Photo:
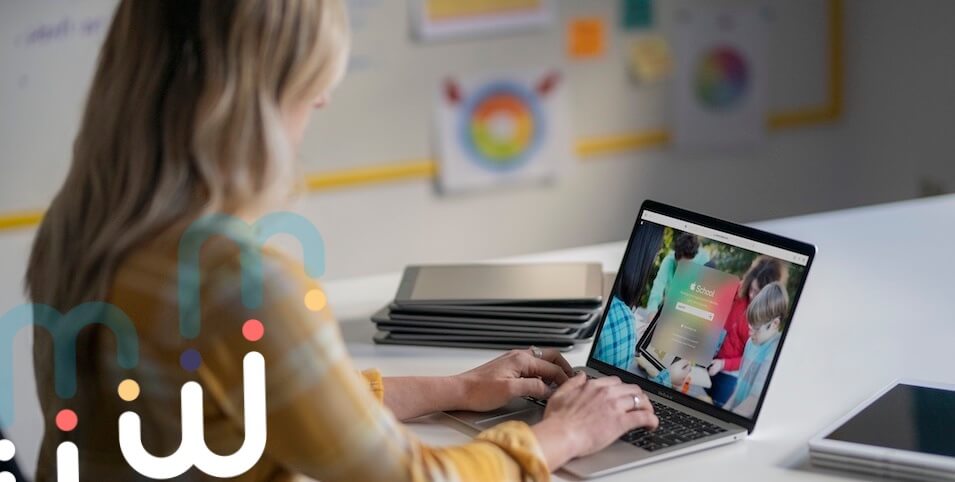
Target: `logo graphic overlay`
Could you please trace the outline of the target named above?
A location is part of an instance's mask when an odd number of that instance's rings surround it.
[[[69,441],[64,441],[59,444],[56,451],[57,465],[57,476],[58,482],[79,482],[79,472],[78,449],[76,445]],[[65,433],[72,432],[77,426],[79,422],[77,415],[71,409],[63,409],[56,416],[56,425],[59,430]]]
[[[121,452],[131,468],[145,477],[162,480],[178,477],[193,467],[214,478],[232,478],[245,473],[258,463],[264,451],[267,437],[265,359],[258,351],[250,351],[243,356],[243,397],[245,436],[241,447],[230,456],[211,452],[205,443],[203,389],[195,380],[184,383],[181,389],[182,439],[175,453],[160,458],[150,454],[142,444],[142,420],[137,413],[126,411],[120,414],[118,435]],[[264,284],[262,245],[276,234],[290,234],[301,242],[306,273],[314,279],[325,273],[324,241],[315,227],[303,217],[292,213],[278,212],[266,216],[251,225],[232,216],[216,215],[204,217],[191,225],[180,240],[178,272],[179,332],[185,340],[194,340],[201,331],[199,252],[209,237],[223,236],[238,246],[241,272],[241,302],[248,309],[258,308],[263,302]],[[29,325],[41,328],[52,338],[55,394],[64,401],[73,398],[77,391],[77,341],[81,331],[92,325],[103,325],[116,340],[116,362],[123,369],[130,370],[139,366],[140,348],[137,330],[131,319],[119,307],[103,302],[89,302],[77,306],[64,314],[50,306],[41,304],[22,304],[0,316],[0,390],[0,428],[8,428],[14,420],[13,381],[13,342],[18,332]],[[79,448],[71,441],[63,441],[56,448],[57,477],[59,482],[79,482]],[[61,433],[70,434],[82,423],[74,409],[61,408],[52,420]],[[118,384],[116,393],[123,402],[133,402],[142,395],[139,381],[127,377]],[[183,350],[179,360],[181,367],[190,374],[198,372],[203,362],[200,350],[191,347]],[[261,320],[249,319],[240,328],[246,342],[255,343],[265,337],[266,327]],[[320,289],[311,289],[305,296],[303,303],[310,311],[321,311],[328,304],[325,295]],[[12,462],[16,449],[12,441],[0,438],[0,462]],[[0,482],[12,482],[16,479],[10,472],[0,472]]]
[[[231,455],[217,455],[207,447],[205,440],[202,387],[195,381],[186,382],[181,389],[182,438],[178,449],[170,455],[158,457],[148,452],[142,444],[142,420],[136,412],[126,411],[119,417],[119,440],[121,451],[128,464],[141,475],[160,480],[178,477],[194,467],[205,474],[220,478],[237,477],[256,465],[264,452],[267,438],[265,362],[261,353],[253,351],[246,354],[243,360],[243,396],[245,437],[242,446]],[[228,215],[214,215],[203,218],[192,224],[183,235],[179,245],[178,286],[180,313],[180,334],[186,339],[195,339],[201,332],[200,276],[199,261],[201,247],[212,236],[223,236],[240,248],[241,296],[243,305],[250,309],[258,308],[263,302],[264,282],[262,245],[275,234],[289,234],[295,236],[301,244],[306,272],[315,279],[324,273],[324,241],[315,227],[303,217],[290,213],[282,212],[268,215],[251,225]],[[192,374],[202,367],[202,354],[195,348],[189,348],[180,353],[181,368]],[[260,320],[251,319],[244,322],[241,329],[243,337],[250,343],[258,342],[265,334],[265,326]],[[136,400],[140,393],[139,385],[131,379],[120,383],[117,393],[127,403]],[[316,311],[325,306],[325,295],[316,289],[309,291],[304,300],[307,308]]]
[[[16,449],[12,441],[0,438],[0,463],[5,463],[12,462],[15,455]],[[15,476],[9,472],[4,471],[0,473],[0,482],[15,482]]]
[[[115,338],[117,349],[117,362],[122,368],[129,369],[135,367],[139,360],[139,349],[138,336],[135,326],[124,312],[111,304],[100,302],[89,302],[77,306],[65,314],[48,305],[40,304],[23,304],[12,309],[0,318],[0,360],[7,361],[0,366],[0,387],[11,387],[0,391],[0,426],[5,427],[12,423],[14,418],[13,395],[13,361],[12,344],[17,333],[23,328],[31,325],[42,328],[52,337],[55,393],[62,399],[69,399],[75,396],[77,388],[77,339],[81,331],[91,325],[102,325],[111,331]],[[79,480],[78,448],[73,442],[65,441],[58,445],[56,452],[58,480],[62,482],[75,482]],[[57,413],[55,422],[58,429],[65,433],[72,432],[80,422],[77,415],[72,409],[62,409]]]
[[[244,413],[245,439],[242,446],[232,455],[224,456],[215,454],[208,449],[204,440],[203,391],[198,383],[191,381],[183,385],[181,392],[182,440],[179,447],[173,454],[163,457],[152,456],[143,446],[141,440],[141,420],[138,414],[130,411],[124,412],[119,419],[119,442],[124,457],[131,467],[144,476],[159,480],[165,480],[180,476],[194,466],[205,474],[221,478],[235,477],[248,471],[258,462],[264,452],[267,436],[264,357],[257,352],[250,352],[244,357],[243,364]]]
[[[54,350],[53,354],[55,391],[60,398],[67,399],[75,396],[77,383],[76,376],[76,344],[79,333],[88,326],[98,324],[108,328],[116,338],[117,362],[121,368],[130,369],[136,366],[139,360],[139,341],[135,326],[124,312],[111,304],[100,302],[83,303],[64,314],[45,304],[23,304],[12,309],[0,318],[0,360],[5,361],[0,366],[0,387],[13,387],[13,359],[12,346],[15,335],[24,327],[34,325],[44,329],[52,337]],[[14,415],[12,388],[0,391],[0,425],[5,427],[12,423]]]
[[[267,215],[252,225],[232,216],[220,214],[207,216],[198,220],[189,227],[183,235],[179,247],[178,259],[179,267],[179,282],[180,330],[183,337],[190,339],[197,337],[200,331],[200,288],[199,257],[202,246],[212,236],[223,236],[233,241],[241,250],[240,259],[242,274],[242,301],[246,308],[255,309],[261,305],[263,294],[263,272],[261,247],[271,237],[278,234],[288,234],[297,238],[302,246],[306,273],[314,279],[324,274],[325,266],[324,254],[325,250],[324,240],[313,224],[303,217],[289,212],[278,212]]]

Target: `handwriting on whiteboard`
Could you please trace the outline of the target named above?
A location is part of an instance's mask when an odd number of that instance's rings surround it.
[[[77,18],[65,16],[57,20],[43,22],[29,27],[15,38],[15,46],[22,48],[36,47],[54,44],[68,41],[72,39],[84,37],[94,37],[99,40],[109,24],[110,16],[102,15]]]

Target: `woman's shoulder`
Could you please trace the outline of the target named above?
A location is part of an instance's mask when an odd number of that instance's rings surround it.
[[[203,284],[225,284],[232,287],[240,287],[244,285],[260,283],[271,288],[279,286],[285,289],[307,290],[316,285],[316,281],[306,275],[304,264],[280,249],[255,243],[216,238],[210,240],[207,247],[204,247],[198,269],[205,280]],[[180,270],[187,270],[191,268],[182,263],[182,254],[180,253]]]
[[[278,284],[284,289],[296,288],[306,291],[315,287],[318,283],[306,274],[304,265],[293,257],[277,248],[260,244],[251,239],[217,234],[212,234],[197,245],[191,246],[175,235],[163,235],[133,250],[118,267],[113,285],[113,295],[131,290],[182,295],[184,290],[211,291],[227,298],[231,292],[237,296],[241,288],[261,284]]]

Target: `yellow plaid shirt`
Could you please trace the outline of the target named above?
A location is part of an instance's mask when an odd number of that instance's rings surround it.
[[[137,326],[140,343],[140,363],[132,370],[121,369],[115,361],[116,341],[108,330],[96,325],[84,330],[78,339],[79,389],[75,398],[61,401],[53,390],[51,340],[39,330],[35,345],[37,383],[46,425],[37,472],[38,482],[56,480],[55,446],[67,439],[78,445],[81,479],[92,481],[126,481],[147,480],[128,467],[118,445],[118,416],[129,409],[141,415],[144,447],[156,456],[172,454],[181,442],[180,390],[185,381],[196,380],[203,386],[206,446],[218,454],[232,454],[244,441],[243,422],[242,357],[251,350],[263,354],[266,366],[268,440],[263,458],[248,472],[232,481],[285,481],[311,478],[327,481],[549,481],[549,472],[536,439],[526,423],[509,422],[484,432],[467,445],[435,448],[423,444],[382,405],[384,387],[376,369],[359,374],[348,355],[337,324],[329,309],[313,313],[303,303],[307,291],[319,288],[299,264],[268,248],[264,255],[264,301],[259,309],[247,310],[241,302],[238,249],[232,242],[219,238],[210,239],[203,248],[201,266],[201,334],[196,340],[185,340],[179,333],[176,245],[169,237],[156,240],[127,257],[116,274],[109,301],[124,310]],[[53,419],[60,408],[72,408],[79,416],[79,426],[71,433],[58,432]],[[124,379],[136,379],[143,390],[138,398],[128,403],[117,396],[117,385]],[[242,337],[241,325],[253,317],[265,325],[265,336],[254,344]],[[201,367],[193,374],[180,367],[180,354],[193,347],[201,354]],[[194,468],[176,480],[216,480]]]

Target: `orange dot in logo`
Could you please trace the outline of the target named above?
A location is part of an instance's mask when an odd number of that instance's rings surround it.
[[[264,336],[264,326],[259,320],[251,319],[245,322],[242,327],[242,332],[245,339],[251,342],[259,341]]]
[[[131,379],[126,379],[119,384],[117,392],[121,399],[127,402],[131,402],[137,399],[141,392],[140,387],[137,382]]]
[[[78,426],[78,416],[73,410],[67,409],[63,409],[57,413],[55,421],[58,429],[64,432],[71,432]]]
[[[307,308],[312,311],[321,311],[326,307],[327,303],[326,295],[320,289],[312,289],[306,293],[304,301]]]

